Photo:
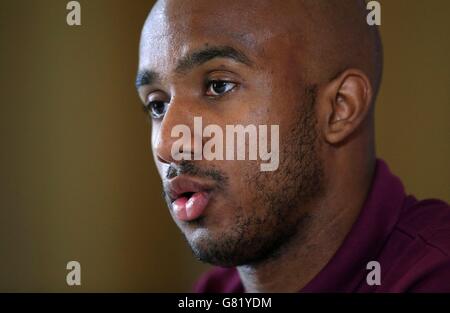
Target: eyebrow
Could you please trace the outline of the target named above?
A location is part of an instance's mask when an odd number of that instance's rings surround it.
[[[137,75],[135,83],[137,89],[145,85],[150,85],[155,83],[155,81],[159,80],[159,76],[156,72],[152,71],[144,70],[140,70]]]
[[[230,46],[214,46],[201,49],[190,54],[182,58],[178,63],[176,69],[177,72],[185,72],[190,70],[195,67],[205,63],[215,58],[228,58],[251,67],[252,63],[248,57],[242,52]]]
[[[181,73],[186,72],[215,58],[227,58],[251,67],[252,63],[248,57],[242,52],[230,46],[212,46],[195,51],[183,57],[179,60],[175,69],[176,71]],[[153,71],[143,70],[138,72],[136,80],[136,88],[138,89],[145,85],[150,85],[159,79],[159,75]]]

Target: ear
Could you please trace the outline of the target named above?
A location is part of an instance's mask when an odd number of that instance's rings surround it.
[[[327,142],[334,145],[342,142],[350,136],[361,124],[365,120],[371,109],[372,95],[373,91],[369,79],[362,71],[354,69],[350,69],[345,71],[326,85],[323,90],[321,100],[321,124],[322,132]]]

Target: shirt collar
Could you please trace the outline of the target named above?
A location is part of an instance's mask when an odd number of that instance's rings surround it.
[[[366,267],[367,263],[376,259],[383,247],[393,229],[398,221],[405,195],[404,189],[400,180],[390,172],[389,168],[382,160],[378,159],[376,165],[371,189],[358,218],[338,250],[328,263],[300,292],[350,292],[356,289],[359,283],[364,279],[367,272]]]

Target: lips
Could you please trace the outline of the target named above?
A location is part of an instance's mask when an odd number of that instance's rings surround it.
[[[170,180],[168,186],[168,195],[172,203],[172,209],[177,219],[187,222],[195,220],[202,216],[209,202],[211,193],[213,188],[212,186],[195,178],[186,176],[179,176]]]

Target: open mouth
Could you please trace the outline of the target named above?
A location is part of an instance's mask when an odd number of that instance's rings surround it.
[[[172,202],[172,208],[176,216],[179,220],[186,221],[191,221],[196,219],[200,217],[203,213],[209,201],[209,192],[187,192],[180,195],[176,200]]]
[[[189,199],[196,193],[194,192],[186,192],[182,194],[181,193],[180,197],[184,197],[188,199]]]
[[[177,219],[187,222],[195,220],[202,216],[209,202],[211,193],[213,188],[191,177],[179,176],[170,181],[168,186],[169,196],[172,202],[171,207]]]

